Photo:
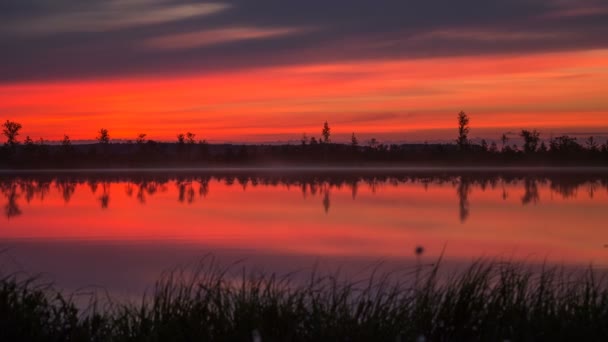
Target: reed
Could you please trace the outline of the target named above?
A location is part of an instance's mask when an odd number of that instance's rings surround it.
[[[608,340],[608,287],[603,275],[591,269],[568,271],[560,267],[534,268],[521,263],[479,260],[460,271],[447,275],[440,271],[439,263],[431,267],[424,266],[412,273],[411,279],[376,273],[364,281],[351,281],[337,275],[312,274],[305,282],[293,280],[295,276],[245,272],[235,279],[232,267],[223,268],[210,260],[194,270],[177,269],[163,275],[150,294],[145,296],[137,303],[102,301],[95,296],[85,310],[78,307],[71,296],[66,296],[52,286],[30,278],[22,281],[18,275],[5,276],[0,281],[0,341],[312,341],[452,341],[475,340],[503,341],[572,340]]]

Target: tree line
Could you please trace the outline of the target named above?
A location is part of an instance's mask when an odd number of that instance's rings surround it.
[[[73,144],[69,136],[65,135],[59,144],[50,144],[42,138],[35,142],[29,135],[21,142],[19,138],[22,128],[20,123],[7,120],[2,126],[2,134],[7,139],[0,151],[0,162],[6,167],[40,167],[159,166],[247,164],[253,165],[286,163],[293,164],[347,164],[351,165],[386,164],[449,165],[453,164],[484,165],[608,165],[608,142],[601,144],[592,136],[581,143],[575,138],[567,135],[552,137],[546,142],[537,129],[522,129],[519,134],[523,145],[511,144],[509,136],[504,133],[499,140],[500,146],[494,141],[489,142],[483,139],[477,144],[470,139],[470,118],[464,111],[457,114],[457,136],[453,143],[435,144],[385,144],[372,137],[366,144],[361,144],[354,131],[349,143],[333,143],[331,129],[327,121],[323,124],[319,138],[303,134],[299,144],[265,145],[225,144],[210,144],[205,140],[196,140],[196,134],[189,132],[177,134],[175,142],[160,142],[148,139],[146,133],[140,133],[132,140],[113,143],[108,129],[102,128],[97,132],[96,142],[87,144]]]

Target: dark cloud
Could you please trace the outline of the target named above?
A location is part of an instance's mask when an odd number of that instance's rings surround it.
[[[315,0],[286,2],[282,0],[240,0],[208,2],[157,0],[95,0],[91,1],[57,0],[5,0],[0,6],[0,82],[35,80],[78,79],[132,75],[152,75],[196,72],[207,73],[236,69],[305,63],[384,58],[410,58],[578,50],[608,47],[608,6],[601,1],[587,0],[461,0],[398,1],[382,0]],[[193,44],[191,48],[167,49],[150,47],[149,42],[160,37],[170,40],[172,35],[182,35],[189,32],[200,32],[209,41],[209,35],[220,35],[212,44]],[[288,34],[242,34],[248,29],[260,32],[288,32]]]

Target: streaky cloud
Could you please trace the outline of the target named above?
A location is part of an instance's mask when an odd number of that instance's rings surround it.
[[[220,44],[225,43],[238,42],[252,40],[268,39],[287,36],[308,31],[308,29],[285,27],[264,28],[260,27],[227,27],[222,28],[207,30],[174,34],[151,38],[144,42],[145,46],[158,49],[188,49]]]
[[[6,29],[17,34],[34,35],[47,35],[59,33],[80,32],[100,32],[118,30],[133,27],[173,22],[190,18],[211,15],[228,9],[231,5],[224,3],[213,3],[169,4],[165,1],[151,0],[138,0],[133,2],[121,0],[104,3],[97,3],[89,7],[76,6],[65,9],[59,13],[48,15],[36,16],[26,20],[7,25]]]

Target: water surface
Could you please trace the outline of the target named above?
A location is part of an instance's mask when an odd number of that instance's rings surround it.
[[[91,285],[100,286],[115,292],[134,293],[142,291],[156,279],[162,270],[212,254],[223,261],[245,260],[248,266],[281,273],[311,266],[315,262],[331,267],[362,268],[381,260],[390,265],[405,266],[434,261],[443,253],[446,262],[463,263],[479,257],[508,258],[532,263],[543,262],[572,265],[608,266],[608,178],[603,172],[483,171],[394,171],[386,170],[351,172],[324,170],[269,172],[244,170],[229,172],[117,172],[1,174],[0,181],[4,217],[0,219],[0,248],[4,249],[2,265],[6,269],[18,269],[33,273],[42,273],[69,290]],[[419,245],[425,250],[419,259],[413,252]]]

